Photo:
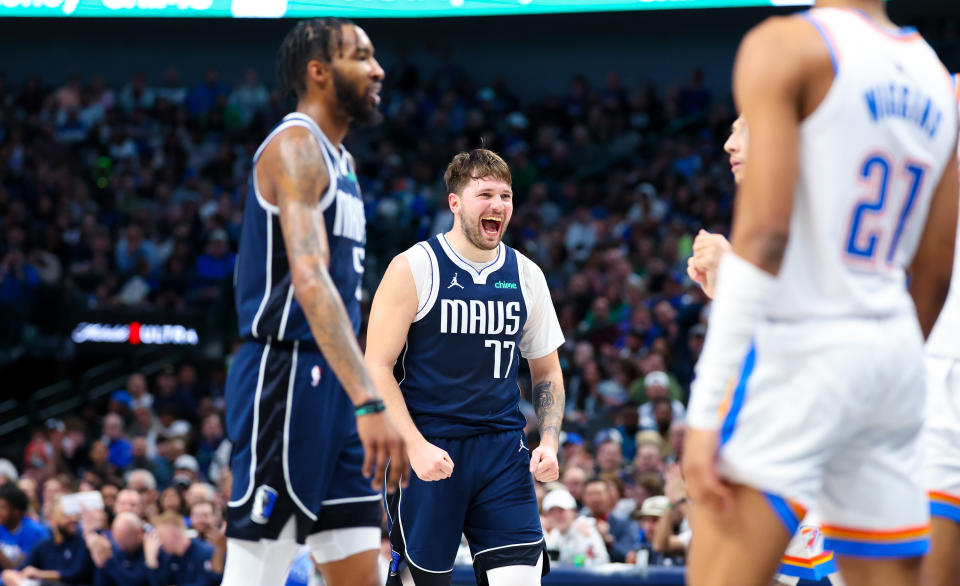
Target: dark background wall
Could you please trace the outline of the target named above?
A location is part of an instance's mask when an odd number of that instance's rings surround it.
[[[729,88],[729,74],[737,43],[747,29],[770,14],[791,12],[785,9],[722,9],[708,10],[641,11],[618,13],[443,19],[376,19],[361,21],[375,42],[381,62],[388,67],[402,49],[425,71],[430,71],[448,57],[482,84],[502,76],[521,97],[563,90],[574,73],[582,73],[599,82],[608,71],[619,71],[629,86],[648,80],[666,84],[687,76],[693,67],[704,67],[709,88],[725,93]],[[175,19],[7,19],[0,20],[0,69],[14,85],[30,73],[39,73],[45,82],[59,81],[72,72],[101,73],[109,83],[125,83],[133,71],[144,70],[152,84],[161,82],[164,68],[172,64],[180,68],[183,82],[197,83],[207,65],[219,68],[223,82],[235,83],[247,67],[256,67],[264,80],[273,81],[273,57],[282,37],[291,25],[291,20]],[[917,25],[926,34],[936,38],[953,38],[960,13],[960,0],[894,0],[889,3],[891,15],[901,23]],[[956,40],[940,49],[948,65],[960,69]]]

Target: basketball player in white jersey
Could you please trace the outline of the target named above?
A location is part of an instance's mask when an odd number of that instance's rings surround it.
[[[960,253],[955,248],[953,277],[949,295],[926,345],[927,414],[923,441],[925,453],[925,478],[930,500],[931,524],[931,550],[924,562],[924,585],[929,586],[955,586],[960,584],[960,338],[960,266]],[[954,74],[954,81],[958,107],[960,107],[960,74]]]
[[[823,549],[823,537],[814,514],[809,514],[802,522],[789,545],[774,580],[775,585],[793,586],[801,579],[819,580],[826,575],[834,585],[843,584],[836,569],[833,553]],[[694,255],[688,259],[688,275],[703,288],[708,297],[713,297],[718,265],[724,253],[731,249],[730,243],[724,236],[700,230],[694,241]],[[730,156],[731,171],[737,185],[742,180],[749,150],[749,130],[746,120],[740,115],[732,125],[730,135],[724,145],[724,149]]]
[[[917,383],[923,376],[922,346],[939,313],[949,286],[957,218],[957,113],[948,76],[932,50],[914,31],[899,29],[888,20],[881,0],[832,0],[803,15],[770,19],[752,30],[741,44],[734,72],[734,92],[738,108],[751,125],[751,158],[738,193],[733,225],[732,250],[721,258],[707,340],[692,390],[684,465],[696,527],[687,574],[691,585],[767,585],[805,511],[815,506],[823,518],[824,548],[835,551],[844,580],[852,586],[917,584],[921,557],[928,550],[929,510],[922,486],[919,438],[925,405]],[[911,268],[909,294],[904,270]]]

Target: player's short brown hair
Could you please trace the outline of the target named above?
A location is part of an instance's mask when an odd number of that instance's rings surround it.
[[[448,193],[454,193],[460,195],[463,189],[470,181],[488,178],[500,180],[512,186],[512,177],[509,167],[502,157],[489,149],[479,148],[466,152],[462,152],[456,155],[448,166],[444,174],[444,178]]]

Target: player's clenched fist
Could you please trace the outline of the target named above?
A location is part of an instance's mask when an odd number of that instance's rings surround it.
[[[385,412],[361,415],[357,417],[357,430],[364,449],[363,475],[371,480],[371,485],[374,490],[380,490],[383,485],[385,469],[389,460],[390,464],[387,482],[388,486],[394,486],[399,483],[407,468],[407,461],[404,441]]]
[[[703,288],[706,294],[712,298],[714,294],[718,266],[723,254],[732,249],[731,245],[723,235],[710,233],[701,229],[694,240],[693,249],[693,255],[688,261],[688,275]]]
[[[424,439],[416,444],[412,444],[407,448],[411,466],[419,479],[425,481],[435,481],[442,480],[451,476],[454,468],[454,463],[446,451],[432,444]]]
[[[530,471],[534,476],[537,481],[544,482],[556,481],[559,477],[559,468],[556,451],[550,447],[541,445],[536,448],[531,455]]]

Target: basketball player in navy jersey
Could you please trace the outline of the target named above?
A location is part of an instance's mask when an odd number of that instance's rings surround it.
[[[405,440],[413,471],[407,488],[388,483],[393,559],[388,585],[400,585],[403,562],[416,586],[449,585],[461,534],[467,535],[479,585],[526,586],[538,584],[548,567],[532,478],[545,482],[558,478],[557,448],[565,398],[557,350],[564,340],[542,271],[527,258],[500,242],[512,215],[511,175],[507,164],[491,150],[479,149],[457,155],[445,173],[449,204],[455,218],[452,231],[419,243],[392,260],[376,293],[371,310],[365,359]],[[518,353],[528,360],[533,382],[533,399],[540,422],[540,444],[531,453],[523,433],[525,421],[519,410]],[[398,385],[392,373],[401,352],[404,377]]]
[[[241,335],[247,339],[230,369],[227,385],[227,429],[234,448],[232,459],[233,489],[227,513],[228,550],[223,585],[235,586],[281,584],[300,543],[307,542],[329,585],[372,585],[378,582],[377,556],[382,515],[378,495],[388,457],[393,463],[388,481],[396,484],[407,466],[402,439],[384,412],[384,403],[364,365],[356,337],[361,319],[358,297],[365,242],[364,210],[352,157],[341,144],[351,122],[377,122],[380,84],[384,76],[366,32],[348,21],[330,18],[299,22],[284,40],[277,59],[280,87],[297,96],[297,108],[273,130],[255,154],[243,220],[236,283],[236,302]]]

